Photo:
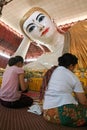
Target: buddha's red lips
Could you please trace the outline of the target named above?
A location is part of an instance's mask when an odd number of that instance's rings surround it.
[[[48,32],[49,30],[49,28],[47,28],[42,32],[41,36],[42,36]]]

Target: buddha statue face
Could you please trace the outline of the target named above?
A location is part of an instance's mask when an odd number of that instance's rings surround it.
[[[45,41],[46,39],[53,38],[51,37],[55,34],[56,30],[55,24],[53,22],[50,17],[47,13],[48,12],[46,12],[42,9],[38,7],[35,7],[31,9],[25,14],[20,23],[21,27],[23,31],[30,39],[36,41],[34,40],[38,41],[37,40],[41,41]]]

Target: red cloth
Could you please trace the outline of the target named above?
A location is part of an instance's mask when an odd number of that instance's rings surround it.
[[[53,72],[57,67],[58,66],[54,66],[50,68],[45,74],[43,78],[42,87],[41,85],[40,94],[40,99],[41,101],[44,97],[44,94],[46,89],[51,76]]]

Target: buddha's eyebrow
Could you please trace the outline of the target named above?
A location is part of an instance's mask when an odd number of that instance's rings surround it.
[[[36,17],[36,21],[41,14],[42,16],[42,13],[41,13]]]
[[[25,28],[27,29],[30,25],[33,25],[33,23],[32,23],[28,24],[29,25]]]

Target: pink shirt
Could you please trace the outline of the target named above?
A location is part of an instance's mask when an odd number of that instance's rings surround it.
[[[19,91],[19,86],[18,75],[25,72],[24,71],[21,67],[14,66],[10,66],[12,67],[7,67],[3,75],[3,79],[2,84],[0,91],[0,99],[4,100],[5,101],[15,101],[19,99],[21,95],[21,91]]]

